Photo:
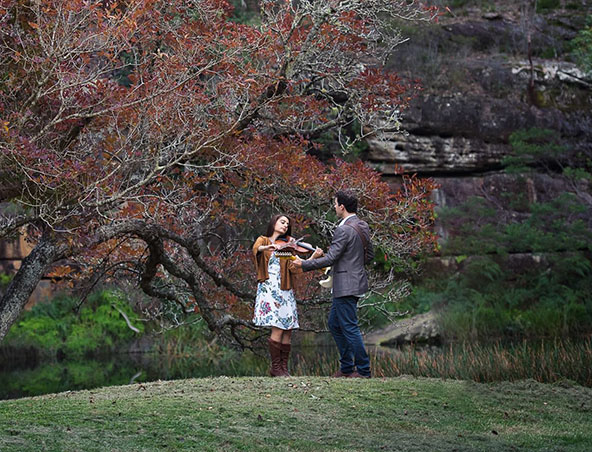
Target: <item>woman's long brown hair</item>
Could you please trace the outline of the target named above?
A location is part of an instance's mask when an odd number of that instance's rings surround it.
[[[288,227],[286,234],[283,235],[279,237],[290,236],[291,236],[291,231],[292,221],[288,215],[282,214],[277,214],[272,217],[267,227],[266,237],[270,237],[274,234],[275,225],[277,222],[281,217],[285,217],[287,218],[289,222]]]

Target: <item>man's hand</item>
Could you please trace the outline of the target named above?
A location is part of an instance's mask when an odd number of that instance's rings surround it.
[[[292,261],[292,263],[295,267],[300,268],[302,267],[302,260],[298,257],[296,256]]]
[[[324,251],[320,248],[318,246],[310,258],[313,259],[317,259],[315,258],[321,257],[324,255]]]

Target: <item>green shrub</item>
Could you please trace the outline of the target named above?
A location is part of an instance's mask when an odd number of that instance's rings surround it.
[[[540,13],[541,12],[545,12],[545,11],[554,9],[558,8],[562,5],[561,4],[560,0],[538,0],[536,8],[536,11]]]
[[[503,213],[493,208],[493,203],[481,197],[472,197],[458,207],[440,209],[439,216],[444,227],[452,234],[442,246],[442,255],[466,255],[495,253],[504,254],[511,252],[544,252],[592,249],[592,232],[582,217],[588,208],[573,193],[564,193],[548,202],[527,204],[527,213],[517,220],[512,217],[505,219]]]
[[[12,344],[37,348],[46,350],[51,353],[55,353],[62,345],[63,339],[54,319],[44,316],[40,316],[23,320],[14,325],[11,329],[5,340],[6,344],[11,345]]]
[[[468,260],[463,272],[464,273],[463,281],[465,286],[475,289],[482,288],[492,283],[496,284],[499,281],[504,277],[504,272],[498,264],[490,258],[485,256],[476,256],[475,258]]]
[[[592,181],[592,173],[583,168],[577,168],[567,167],[563,169],[563,175],[569,179],[573,181],[577,181],[583,179],[588,181]]]
[[[547,336],[559,336],[563,333],[561,312],[555,306],[538,306],[538,307],[523,311],[518,318],[522,331],[528,331],[531,335],[536,337]]]
[[[488,305],[489,306],[478,306],[475,311],[473,327],[481,339],[485,339],[494,337],[498,338],[504,336],[508,331],[512,330],[512,322],[509,311],[504,310],[502,306],[496,305],[492,306]]]
[[[13,275],[3,274],[5,273],[0,273],[0,289],[1,289],[8,286],[10,283],[13,277]]]
[[[136,328],[141,332],[145,329],[142,323],[136,322],[137,318],[121,293],[113,290],[102,290],[91,294],[81,310],[76,312],[80,301],[73,297],[61,295],[46,303],[40,303],[34,306],[31,311],[25,312],[10,330],[5,340],[5,345],[16,347],[33,347],[40,350],[47,355],[55,355],[59,350],[68,355],[79,357],[88,354],[109,350],[132,339],[136,334],[127,325],[120,311],[124,313]]]
[[[427,312],[434,307],[436,309],[445,304],[446,300],[442,293],[424,285],[421,285],[413,287],[411,294],[400,302],[398,306],[399,311],[405,312],[408,311],[414,314],[418,314]]]
[[[443,312],[440,318],[440,325],[444,336],[448,338],[452,338],[460,340],[465,339],[473,339],[474,328],[473,327],[473,318],[472,314],[461,307],[458,305]]]
[[[586,72],[592,72],[592,17],[589,16],[584,29],[580,30],[577,35],[572,41],[572,54],[577,64]]]
[[[229,2],[233,8],[233,12],[230,18],[231,21],[243,24],[249,24],[254,25],[260,23],[260,19],[258,11],[254,11],[248,8],[244,3],[238,0],[232,0]]]
[[[566,149],[558,143],[561,136],[558,131],[547,129],[532,128],[527,130],[517,130],[510,135],[509,140],[512,150],[511,154],[502,159],[502,163],[506,168],[506,172],[511,173],[519,173],[528,172],[531,167],[536,166],[544,166],[551,162],[556,162],[557,157]]]
[[[448,339],[469,340],[507,337],[574,336],[592,332],[592,277],[592,262],[583,252],[574,252],[550,258],[546,264],[541,263],[539,267],[517,269],[508,267],[504,256],[473,256],[462,260],[459,273],[424,279],[402,304],[416,313],[436,308],[441,313],[440,318],[443,333]]]
[[[452,275],[436,276],[421,282],[406,302],[417,313],[436,306],[442,312],[442,325],[444,334],[456,339],[472,339],[476,338],[575,335],[592,332],[592,262],[590,258],[592,247],[592,231],[589,226],[589,206],[573,193],[566,192],[544,202],[530,202],[525,194],[526,182],[524,176],[516,175],[517,189],[503,196],[504,209],[488,198],[475,196],[457,206],[441,208],[437,212],[443,227],[448,233],[448,237],[441,247],[442,256],[455,256],[459,271]],[[544,166],[550,162],[557,163],[563,149],[558,143],[559,134],[551,130],[531,129],[514,132],[509,139],[514,153],[505,163],[511,172],[529,171],[533,166]],[[528,268],[510,268],[509,256],[515,253],[538,253],[541,258],[538,264]],[[591,163],[587,162],[585,168],[573,168],[565,170],[565,179],[585,178]]]
[[[103,336],[101,328],[93,328],[88,324],[77,323],[72,325],[71,330],[63,342],[63,351],[70,357],[80,357],[92,352],[112,346],[112,340],[108,337]]]

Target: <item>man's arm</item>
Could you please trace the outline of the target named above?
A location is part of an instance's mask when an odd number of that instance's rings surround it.
[[[321,258],[303,261],[298,258],[293,261],[293,264],[297,266],[301,266],[304,271],[308,271],[325,267],[332,266],[335,261],[339,259],[345,250],[348,239],[347,235],[342,227],[338,227],[333,237],[332,242],[326,255]]]

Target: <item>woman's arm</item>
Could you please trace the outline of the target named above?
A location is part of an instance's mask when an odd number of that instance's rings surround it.
[[[256,255],[261,252],[268,250],[274,250],[276,249],[276,245],[272,244],[268,238],[264,236],[260,236],[256,241],[253,246],[253,254]]]

